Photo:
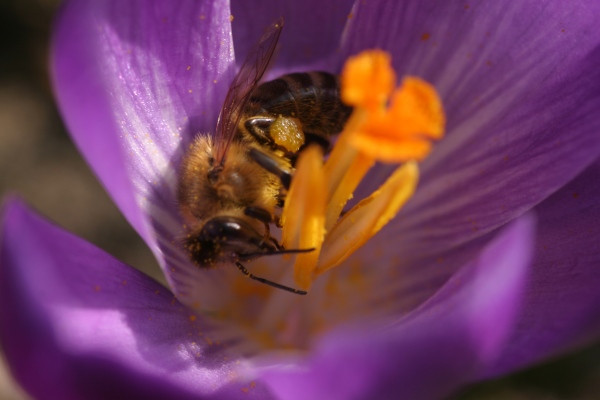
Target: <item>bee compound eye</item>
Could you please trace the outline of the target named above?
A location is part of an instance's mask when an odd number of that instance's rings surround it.
[[[239,218],[231,216],[219,216],[213,218],[206,222],[201,231],[200,236],[203,241],[223,242],[242,241],[248,241],[254,238],[261,238],[261,236],[250,224]]]
[[[196,238],[200,245],[195,247],[201,249],[198,254],[202,254],[203,257],[225,262],[238,260],[247,260],[258,256],[266,251],[265,249],[270,247],[264,243],[264,236],[258,232],[248,223],[242,219],[231,216],[218,216],[207,221],[199,233]]]

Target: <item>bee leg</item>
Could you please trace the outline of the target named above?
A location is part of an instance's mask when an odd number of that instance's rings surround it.
[[[251,148],[249,152],[249,156],[262,167],[269,172],[277,176],[280,180],[283,187],[288,191],[290,186],[292,176],[290,172],[282,168],[278,162],[270,156],[266,154],[255,148]]]
[[[265,224],[265,234],[263,238],[263,242],[265,243],[265,248],[268,254],[278,254],[292,252],[290,253],[297,252],[295,250],[288,251],[280,244],[276,238],[270,235],[270,226],[267,224]],[[275,249],[276,250],[269,249],[267,243],[271,242]],[[300,252],[311,251],[315,249],[300,249],[298,251]]]
[[[285,250],[285,248],[280,244],[276,238],[272,237],[269,237],[270,240],[279,251]]]
[[[271,125],[276,119],[272,117],[257,117],[259,116],[249,118],[245,121],[244,125],[248,132],[261,144],[271,144],[273,141],[268,132]]]
[[[266,244],[270,240],[272,241],[273,239],[270,234],[270,228],[269,224],[273,222],[273,217],[270,212],[262,208],[253,206],[249,206],[244,209],[245,215],[258,220],[264,223],[265,227],[265,234],[263,240]],[[279,247],[276,248],[279,249]]]
[[[267,224],[273,222],[273,217],[269,211],[263,208],[254,206],[249,206],[244,209],[244,214],[250,217],[258,220]]]
[[[236,262],[237,268],[247,277],[267,285],[286,291],[296,294],[301,295],[305,295],[308,293],[305,291],[296,289],[276,283],[272,281],[256,276],[252,274],[240,263]]]
[[[249,206],[244,209],[245,215],[249,216],[258,220],[265,224],[265,234],[263,238],[263,242],[266,243],[271,242],[275,247],[278,251],[285,250],[279,243],[276,238],[272,237],[270,234],[270,223],[275,223],[277,227],[281,228],[282,226],[279,217],[271,215],[268,211],[262,208],[253,206]]]

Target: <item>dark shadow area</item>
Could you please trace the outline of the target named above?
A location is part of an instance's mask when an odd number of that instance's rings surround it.
[[[62,122],[53,97],[48,65],[50,54],[49,46],[52,20],[59,7],[60,0],[5,0],[0,3],[0,48],[2,52],[0,59],[0,194],[16,193],[22,196],[37,209],[69,230],[104,249],[118,258],[145,271],[156,278],[161,278],[154,258],[117,209],[75,148]]]
[[[545,363],[499,379],[481,383],[461,391],[451,398],[455,400],[506,399],[524,400],[551,399],[555,400],[562,399],[594,400],[599,398],[600,388],[600,343],[596,343],[571,354],[554,359]]]

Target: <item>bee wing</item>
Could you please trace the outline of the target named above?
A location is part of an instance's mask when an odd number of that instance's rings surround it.
[[[283,17],[280,17],[276,22],[269,27],[267,31],[262,37],[253,47],[247,56],[239,71],[233,80],[221,109],[215,134],[215,165],[222,164],[235,134],[241,117],[245,107],[253,91],[258,85],[272,57],[283,27]]]

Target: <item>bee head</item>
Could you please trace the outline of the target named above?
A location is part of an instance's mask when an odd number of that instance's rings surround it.
[[[255,230],[251,224],[240,218],[232,216],[217,216],[207,221],[200,230],[188,234],[184,241],[184,247],[189,253],[191,259],[201,268],[210,268],[220,263],[229,263],[239,261],[247,261],[259,256],[263,253],[276,250],[273,245],[264,241],[264,236]]]

